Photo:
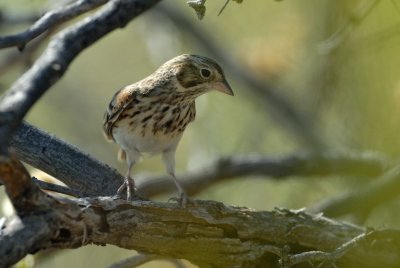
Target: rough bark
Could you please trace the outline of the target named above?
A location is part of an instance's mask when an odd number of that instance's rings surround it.
[[[7,241],[0,237],[0,260],[9,260],[9,249],[26,247],[25,252],[47,248],[75,248],[90,243],[101,245],[111,244],[128,249],[134,249],[145,253],[186,259],[202,267],[276,267],[278,260],[285,257],[288,265],[313,260],[315,264],[324,259],[304,258],[304,252],[311,256],[318,251],[328,254],[345,243],[365,232],[362,228],[330,220],[321,216],[286,210],[262,211],[255,211],[245,208],[227,206],[213,201],[197,201],[186,209],[182,208],[175,204],[144,201],[129,202],[106,197],[102,198],[82,199],[76,201],[56,200],[51,201],[54,210],[37,212],[33,215],[22,215],[24,223],[35,223],[32,228],[28,228],[20,234]],[[399,235],[396,230],[381,237],[366,236],[365,240],[351,248],[340,258],[331,260],[340,266],[367,267],[394,267],[400,263],[398,241],[393,235]],[[4,229],[5,234],[11,233],[7,228],[15,228],[15,224],[7,223]],[[35,244],[24,243],[26,237]],[[385,252],[378,249],[385,244]],[[291,248],[284,254],[284,248],[289,246]],[[298,254],[303,254],[303,259],[299,258]]]
[[[121,184],[124,178],[113,168],[97,160],[88,154],[48,133],[46,133],[27,123],[23,123],[19,128],[13,137],[10,143],[12,149],[15,152],[19,159],[53,176],[61,181],[71,188],[78,191],[84,196],[113,195]]]

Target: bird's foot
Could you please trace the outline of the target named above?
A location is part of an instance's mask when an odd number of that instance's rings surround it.
[[[191,199],[190,199],[186,193],[187,192],[181,192],[179,197],[172,197],[168,199],[168,202],[173,201],[177,202],[181,207],[186,208],[188,204],[192,204],[195,202]]]
[[[118,197],[122,197],[124,194],[126,188],[126,200],[131,201],[132,201],[134,196],[135,196],[135,189],[134,180],[130,177],[125,177],[124,180],[123,184],[119,187],[117,191],[117,195]]]

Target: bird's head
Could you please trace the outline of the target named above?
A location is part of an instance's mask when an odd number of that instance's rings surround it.
[[[234,94],[230,86],[226,80],[223,70],[215,61],[206,57],[195,55],[183,54],[172,59],[164,64],[165,65],[172,69],[177,81],[178,85],[174,90],[175,90],[186,95],[195,97],[212,90],[216,90],[229,95],[234,95]]]

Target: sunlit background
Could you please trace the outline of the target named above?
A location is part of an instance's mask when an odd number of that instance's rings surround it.
[[[221,15],[217,15],[225,0],[206,1],[207,10],[204,19],[199,21],[194,11],[186,5],[186,1],[164,0],[164,4],[176,9],[204,31],[210,42],[216,42],[225,53],[235,58],[239,64],[262,79],[307,119],[310,127],[328,151],[354,150],[379,152],[395,160],[400,152],[400,5],[398,1],[377,1],[363,17],[351,20],[373,1],[339,1],[317,0],[287,1],[258,1],[244,0],[241,5],[231,1]],[[82,53],[72,64],[66,74],[28,113],[27,121],[51,133],[125,173],[127,164],[116,161],[117,145],[105,142],[102,132],[102,120],[105,109],[114,92],[123,86],[139,80],[150,74],[162,63],[179,54],[188,53],[210,55],[182,25],[178,25],[165,14],[155,9],[137,18],[124,28],[113,32]],[[214,92],[197,98],[197,118],[187,129],[177,150],[177,173],[198,168],[221,156],[242,154],[289,155],[296,152],[311,150],[310,145],[284,118],[272,112],[267,101],[256,101],[254,92],[224,65],[229,82],[235,93],[234,97]],[[331,176],[318,178],[294,177],[279,181],[263,177],[252,176],[219,182],[199,194],[194,198],[218,200],[227,204],[246,206],[259,210],[268,210],[278,207],[296,209],[310,206],[325,199],[347,191],[355,190],[371,181],[360,178],[346,178]],[[22,267],[104,267],[134,254],[134,252],[111,246],[87,246],[76,250],[65,250],[40,254],[37,258],[30,256],[16,266]],[[2,0],[0,4],[1,13],[12,17],[40,14],[57,5],[57,1],[35,0]],[[399,199],[395,199],[375,208],[363,224],[375,227],[400,227]],[[5,91],[29,67],[31,60],[8,66],[3,64],[17,49],[0,50],[0,90]],[[165,172],[159,157],[145,159],[133,169],[135,173],[160,174]],[[0,22],[0,35],[10,34],[26,29],[30,24],[8,24]],[[13,213],[3,191],[0,195],[0,215]],[[142,267],[177,267],[166,261],[156,261]],[[33,59],[40,55],[44,45],[34,53]],[[154,199],[166,200],[169,196],[161,196]],[[342,220],[353,220],[349,217]]]

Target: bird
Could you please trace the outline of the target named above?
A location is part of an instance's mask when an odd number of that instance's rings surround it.
[[[194,121],[196,113],[195,99],[202,94],[215,90],[233,96],[233,92],[227,81],[223,70],[217,62],[207,57],[191,54],[183,54],[168,61],[163,64],[149,76],[135,83],[123,87],[114,94],[105,112],[103,124],[103,130],[107,139],[118,144],[120,148],[118,155],[120,160],[126,160],[128,166],[124,181],[117,191],[117,195],[122,196],[126,188],[126,199],[131,201],[136,192],[135,184],[131,174],[133,166],[145,155],[154,155],[161,154],[166,171],[172,178],[180,195],[176,199],[181,205],[186,206],[189,197],[175,176],[175,155],[178,144],[187,125]]]

